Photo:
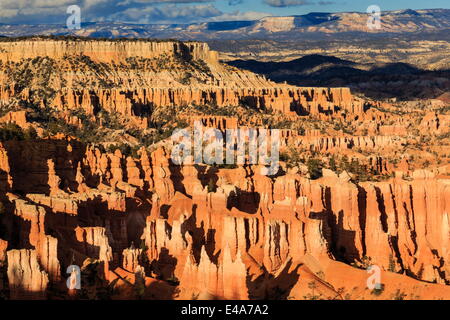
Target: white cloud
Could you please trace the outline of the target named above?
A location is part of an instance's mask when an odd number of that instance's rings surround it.
[[[74,0],[2,0],[0,3],[0,10],[13,9],[31,9],[52,8],[56,8],[62,6],[67,6],[73,4]]]
[[[174,4],[170,4],[164,6],[156,7],[134,8],[130,8],[114,14],[109,17],[113,20],[134,23],[181,23],[187,20],[192,21],[201,21],[210,18],[219,16],[223,14],[222,12],[212,5],[179,6]]]
[[[245,1],[243,0],[229,0],[228,3],[230,6],[233,6],[241,4]]]
[[[216,0],[77,0],[0,0],[0,12],[1,22],[6,23],[64,23],[67,18],[66,10],[69,5],[77,4],[81,7],[82,21],[118,21],[134,23],[176,23],[196,21],[213,17],[219,16],[223,13],[212,4],[207,4]]]
[[[210,21],[243,21],[258,20],[265,17],[270,16],[272,16],[272,14],[264,12],[250,11],[244,12],[238,11],[234,11],[236,12],[228,13],[224,13],[221,15],[210,19]]]
[[[287,7],[294,6],[309,5],[314,4],[307,0],[265,0],[265,3],[269,5],[269,6],[278,7]]]
[[[243,12],[238,10],[231,12],[223,12],[214,5],[214,1],[222,1],[233,6],[239,4],[244,0],[0,0],[0,23],[22,23],[41,24],[52,23],[65,24],[68,16],[66,10],[69,5],[78,4],[81,9],[81,18],[83,22],[107,21],[133,23],[190,23],[212,21],[255,20],[272,14],[254,11]],[[299,1],[297,0],[269,0],[273,1]]]

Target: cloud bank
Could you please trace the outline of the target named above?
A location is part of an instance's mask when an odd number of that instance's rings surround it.
[[[68,16],[66,12],[68,6],[76,4],[81,8],[81,21],[86,22],[97,22],[102,21],[147,24],[170,23],[191,23],[212,21],[253,20],[272,15],[270,13],[257,10],[265,7],[261,4],[279,8],[312,4],[309,0],[0,0],[0,23],[31,24],[64,24]],[[243,10],[240,8],[247,8],[250,1],[255,3],[254,10]]]

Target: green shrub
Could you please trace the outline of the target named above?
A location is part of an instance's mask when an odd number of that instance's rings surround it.
[[[376,288],[376,286],[371,292],[371,294],[376,296],[380,296],[383,292],[385,288],[385,285],[384,284],[380,284],[380,288]]]
[[[323,166],[322,162],[318,159],[308,159],[307,164],[308,172],[312,180],[319,179],[321,176],[322,178],[322,170]]]
[[[217,187],[213,179],[211,178],[208,183],[207,187],[208,189],[208,193],[212,192],[213,193],[217,191]]]
[[[407,296],[408,295],[403,292],[399,290],[401,289],[397,289],[397,290],[394,294],[392,299],[395,300],[405,300],[405,299]]]
[[[0,130],[0,141],[11,141],[9,140],[21,141],[25,140],[25,134],[22,128],[17,125],[13,123],[9,123],[1,125]]]

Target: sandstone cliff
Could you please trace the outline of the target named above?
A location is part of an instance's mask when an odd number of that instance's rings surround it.
[[[391,299],[405,292],[409,298],[450,298],[450,203],[448,125],[446,109],[423,109],[413,106],[404,107],[354,97],[348,88],[299,88],[275,83],[254,74],[223,66],[205,44],[196,43],[136,41],[33,40],[0,43],[0,98],[2,102],[0,160],[0,265],[5,266],[11,299],[55,297],[55,289],[74,298],[96,298],[96,289],[117,286],[111,298],[196,299],[308,299],[320,297],[326,299]],[[238,166],[175,165],[170,157],[173,144],[164,134],[174,129],[176,120],[186,127],[199,120],[204,126],[220,129],[279,128],[281,151],[280,171],[271,176],[261,175],[261,166],[247,164]],[[366,286],[365,269],[374,263],[382,270],[383,292],[372,292]],[[77,265],[82,271],[83,290],[75,293],[66,289],[67,267]],[[161,139],[140,145],[140,149],[110,148],[120,140],[132,145],[133,134],[140,137],[157,133]],[[101,134],[90,140],[73,137],[85,136],[91,130]],[[167,119],[158,123],[153,115],[159,112]]]

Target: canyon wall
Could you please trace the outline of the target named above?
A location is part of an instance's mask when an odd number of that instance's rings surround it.
[[[178,55],[182,57],[191,58],[197,60],[203,60],[209,63],[218,63],[218,53],[214,51],[210,51],[207,43],[195,42],[163,41],[107,41],[85,40],[70,40],[66,41],[50,40],[44,40],[38,38],[22,41],[16,41],[0,42],[0,60],[4,61],[19,62],[24,59],[32,59],[39,56],[48,57],[55,59],[61,59],[66,56],[86,55],[96,62],[113,63],[125,62],[126,58],[133,57],[152,58],[160,56],[164,54],[174,56]]]
[[[445,137],[448,132],[448,115],[441,112],[412,109],[410,116],[388,104],[355,97],[348,88],[301,88],[275,83],[255,74],[222,65],[205,44],[190,42],[59,40],[30,39],[21,41],[0,41],[0,102],[2,109],[2,141],[0,145],[0,263],[0,279],[5,279],[12,299],[56,297],[55,293],[89,299],[99,298],[89,286],[118,289],[114,298],[185,299],[310,299],[312,281],[324,299],[345,299],[391,298],[398,290],[423,298],[450,299],[450,202],[449,170]],[[110,141],[103,137],[92,143],[82,143],[67,133],[50,133],[49,122],[52,114],[52,125],[85,132],[83,119],[93,120],[93,125],[111,133],[108,139],[118,142],[132,129],[144,134],[174,124],[168,119],[159,127],[150,122],[154,109],[175,108],[166,118],[176,118],[179,109],[188,106],[201,110],[204,104],[217,111],[231,107],[255,111],[252,115],[216,116],[198,113],[180,116],[189,126],[198,119],[206,126],[221,129],[249,128],[254,121],[259,129],[282,126],[273,119],[287,120],[280,132],[281,152],[294,151],[281,161],[281,170],[274,176],[265,176],[258,165],[229,166],[175,165],[171,160],[171,142],[166,139],[127,153],[110,148]],[[378,296],[366,288],[365,270],[371,263],[381,267],[384,291]],[[67,267],[78,265],[83,274],[83,290],[70,292],[65,285]],[[348,166],[339,169],[322,168],[320,176],[314,177],[314,161],[328,161],[333,157],[348,157]],[[106,111],[123,121],[121,128],[112,129],[108,119],[100,119],[101,111]],[[371,179],[359,179],[350,169],[362,169],[355,159],[365,164],[364,173],[376,172]],[[37,128],[36,135],[17,129],[12,122],[24,129]]]
[[[162,148],[150,153],[142,149],[139,159],[125,158],[119,152],[108,154],[91,147],[86,148],[75,141],[51,140],[38,142],[34,150],[27,142],[2,144],[3,164],[1,170],[8,179],[3,180],[2,189],[8,191],[7,210],[2,215],[2,222],[10,232],[4,236],[8,243],[8,265],[17,259],[12,248],[32,250],[34,259],[31,271],[18,280],[8,273],[11,285],[29,286],[37,280],[43,291],[46,281],[58,282],[62,271],[74,262],[80,265],[89,257],[104,262],[106,278],[113,278],[120,268],[134,272],[141,267],[150,269],[148,274],[163,280],[178,279],[180,291],[178,296],[186,298],[202,295],[231,299],[266,298],[274,297],[277,285],[295,293],[299,270],[316,265],[319,270],[325,270],[331,259],[356,265],[368,258],[388,273],[396,272],[424,281],[445,284],[450,282],[449,217],[450,186],[448,179],[416,174],[411,182],[398,177],[387,181],[355,184],[343,175],[328,174],[318,180],[310,180],[293,171],[273,179],[260,175],[258,167],[249,166],[233,169],[206,170],[204,166],[175,166],[170,161],[168,151]],[[13,164],[19,156],[29,162],[19,166]],[[448,298],[449,290],[436,287],[438,293]],[[215,181],[216,191],[208,190],[209,181]],[[143,241],[145,251],[132,251]],[[414,286],[422,286],[422,282],[415,281]],[[19,191],[25,196],[12,196]],[[318,276],[315,272],[308,271],[311,276]]]
[[[37,92],[48,85],[48,91],[54,93],[48,104],[59,110],[72,110],[80,108],[91,114],[104,110],[116,112],[135,119],[145,127],[145,119],[152,107],[163,106],[202,105],[208,104],[220,107],[243,105],[258,109],[279,111],[291,115],[320,115],[328,116],[345,112],[361,115],[367,102],[352,95],[349,88],[300,88],[284,84],[278,84],[253,73],[228,66],[219,63],[217,53],[210,50],[207,44],[192,42],[110,41],[80,40],[54,40],[30,39],[21,41],[0,42],[0,102],[7,103],[15,97],[26,102],[41,103],[33,100]],[[21,77],[23,73],[29,73],[26,86],[19,84],[25,81]],[[55,71],[49,74],[48,67]]]

